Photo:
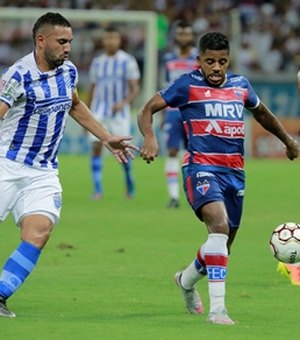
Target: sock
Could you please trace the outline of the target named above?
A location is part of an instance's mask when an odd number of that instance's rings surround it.
[[[33,270],[37,262],[41,252],[41,250],[33,245],[29,243],[22,241],[18,247],[11,255],[6,262],[3,268],[0,278],[0,296],[6,299],[12,295],[24,282],[27,277]]]
[[[165,173],[167,180],[167,189],[170,197],[175,199],[178,200],[179,198],[179,162],[177,158],[175,157],[169,157],[166,159],[165,166]]]
[[[134,182],[132,172],[132,160],[128,158],[128,163],[124,163],[122,164],[124,169],[125,174],[125,178],[127,194],[129,196],[133,196],[134,192]]]
[[[93,186],[94,193],[102,193],[102,157],[94,156],[92,156],[91,161],[91,170],[92,174]]]
[[[207,275],[207,272],[205,263],[201,256],[201,250],[203,249],[204,245],[202,245],[200,249],[198,251],[196,259],[182,272],[181,280],[181,284],[184,289],[189,290],[195,285],[195,283]]]
[[[205,245],[204,254],[204,258],[206,266],[208,276],[208,280],[210,303],[210,312],[222,312],[225,308],[225,283],[227,271],[228,254],[227,245],[228,236],[224,234],[209,234],[208,239]]]

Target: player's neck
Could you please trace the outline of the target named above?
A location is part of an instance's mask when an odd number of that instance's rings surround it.
[[[190,55],[191,51],[192,48],[189,46],[185,47],[180,48],[179,52],[179,56],[183,58],[188,57]]]
[[[35,51],[34,54],[35,61],[38,69],[42,72],[48,72],[54,69],[50,67],[50,66],[46,61],[39,53]]]

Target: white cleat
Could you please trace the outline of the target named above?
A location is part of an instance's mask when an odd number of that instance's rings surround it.
[[[222,310],[224,311],[218,312],[213,312],[209,313],[208,317],[208,321],[215,324],[232,325],[236,324],[235,323],[228,315],[226,309]]]
[[[199,314],[203,313],[203,307],[201,299],[199,294],[195,288],[193,287],[192,289],[188,290],[184,289],[181,284],[181,278],[182,272],[177,272],[174,277],[175,282],[180,289],[182,293],[187,310],[190,314]]]

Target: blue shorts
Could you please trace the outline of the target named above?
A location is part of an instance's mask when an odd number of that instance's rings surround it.
[[[186,148],[187,143],[186,134],[184,130],[182,119],[180,112],[178,109],[167,109],[165,113],[164,131],[166,135],[166,145],[168,149],[172,148],[180,150],[180,147]]]
[[[190,165],[182,168],[184,184],[184,188],[187,199],[192,208],[195,212],[204,205],[210,202],[219,201],[223,201],[226,207],[229,220],[229,228],[238,228],[240,224],[242,214],[245,185],[245,180],[239,176],[236,175],[232,172],[224,173],[213,171],[214,172],[203,170],[202,165]]]

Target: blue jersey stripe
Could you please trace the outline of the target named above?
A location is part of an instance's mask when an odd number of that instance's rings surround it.
[[[104,117],[108,116],[108,109],[107,105],[109,97],[108,85],[109,84],[105,83],[104,88],[104,94],[103,94],[105,106],[104,115]],[[108,60],[109,59],[105,60],[103,67],[103,78],[104,80],[107,76],[108,72]]]
[[[52,156],[51,163],[53,163],[53,168],[57,168],[55,161],[57,153],[58,148],[59,150],[59,145],[56,145],[59,136],[62,128],[62,124],[64,116],[64,111],[61,111],[57,113],[56,118],[54,133],[51,139],[48,149],[44,154],[44,158],[40,163],[42,167],[46,167],[47,165],[47,161],[50,156]],[[56,150],[54,155],[52,155],[52,154],[54,150],[56,146]]]
[[[65,80],[61,71],[60,71],[56,73],[55,78],[58,88],[59,97],[60,96],[66,96],[67,93],[66,88]]]
[[[113,81],[112,87],[113,85],[112,97],[113,103],[119,102],[118,101],[119,99],[117,95],[118,94],[117,87],[117,82],[115,81]],[[112,77],[117,79],[118,62],[118,60],[114,58],[113,65]]]
[[[33,142],[32,146],[29,149],[29,151],[25,158],[24,163],[29,165],[33,165],[33,162],[39,151],[40,151],[47,132],[48,119],[48,115],[46,114],[40,114],[39,120],[35,136]]]
[[[34,105],[35,98],[36,98],[34,90],[32,88],[32,78],[29,70],[23,77],[24,85],[27,96],[26,95],[27,102],[26,102],[24,115],[19,121],[18,127],[15,133],[11,144],[9,149],[6,154],[6,157],[12,160],[15,160],[21,148],[28,126],[29,122],[32,112],[32,108]]]
[[[127,61],[124,60],[122,64],[122,72],[123,76],[122,81],[122,92],[123,98],[125,98],[127,94],[126,91],[127,87],[127,83],[128,81],[126,75],[127,75],[126,71],[127,67]],[[122,113],[121,113],[124,118],[125,115],[124,108],[122,108]]]
[[[45,98],[50,98],[51,96],[51,92],[50,87],[48,83],[48,75],[46,74],[42,74],[40,78],[41,86],[45,95]]]

